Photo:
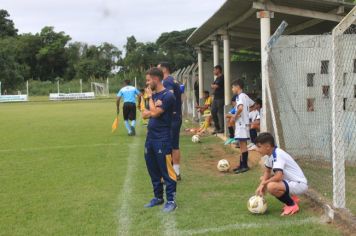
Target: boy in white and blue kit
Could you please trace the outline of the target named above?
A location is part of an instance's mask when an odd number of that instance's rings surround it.
[[[265,161],[265,169],[264,174],[261,178],[261,182],[255,193],[261,196],[267,192],[274,196],[284,204],[282,215],[292,215],[298,212],[299,208],[298,203],[300,199],[296,196],[305,193],[308,189],[308,182],[302,170],[292,157],[286,152],[281,149],[276,147],[273,136],[269,133],[261,133],[256,139],[257,151],[263,155],[267,155],[268,157]]]
[[[250,138],[249,125],[250,124],[249,117],[249,111],[250,107],[254,105],[254,101],[248,97],[248,95],[243,92],[244,86],[244,81],[240,79],[236,80],[232,83],[232,92],[238,95],[236,98],[236,113],[234,117],[235,121],[235,138],[239,143],[241,155],[240,160],[240,166],[233,171],[237,174],[245,172],[249,170],[248,163],[248,155],[247,142]]]

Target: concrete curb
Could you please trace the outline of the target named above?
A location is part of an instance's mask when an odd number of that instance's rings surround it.
[[[309,189],[305,195],[311,201],[318,206],[323,209],[325,215],[324,215],[326,223],[332,223],[344,228],[344,232],[348,235],[356,235],[356,218],[349,210],[345,209],[336,209],[332,207],[332,204],[313,189]]]

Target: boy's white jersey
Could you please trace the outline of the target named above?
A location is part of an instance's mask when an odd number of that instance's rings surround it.
[[[307,180],[303,172],[299,166],[291,156],[286,152],[281,149],[277,148],[276,147],[273,151],[272,155],[268,157],[265,161],[265,166],[268,168],[273,169],[271,170],[276,171],[280,170],[283,171],[283,179],[289,181],[299,182],[307,184]]]
[[[250,106],[254,105],[254,101],[248,97],[249,96],[244,93],[240,93],[236,98],[236,112],[238,111],[238,107],[241,105],[243,106],[243,110],[240,114],[240,116],[236,121],[236,126],[242,127],[240,126],[246,126],[250,123],[249,118],[249,110]]]
[[[258,110],[254,110],[250,112],[249,113],[249,118],[250,122],[253,122],[260,119],[260,115]]]

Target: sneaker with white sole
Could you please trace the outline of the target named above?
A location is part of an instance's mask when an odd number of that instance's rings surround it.
[[[226,140],[224,144],[224,145],[228,145],[234,143],[235,143],[235,139],[234,138],[230,138]]]
[[[283,209],[283,213],[280,215],[283,216],[292,215],[297,213],[299,211],[299,207],[297,203],[296,203],[292,206],[284,206]]]
[[[172,212],[177,208],[177,203],[176,205],[175,201],[168,201],[164,206],[162,210],[162,211],[167,213]]]
[[[160,198],[156,198],[156,197],[152,199],[149,203],[144,205],[145,208],[150,208],[160,205],[164,203],[164,200]]]

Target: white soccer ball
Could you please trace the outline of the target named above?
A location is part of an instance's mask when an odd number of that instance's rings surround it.
[[[200,142],[200,136],[198,135],[193,135],[192,137],[192,141],[193,143],[197,143]]]
[[[221,172],[225,172],[229,170],[230,169],[230,165],[228,161],[226,159],[222,159],[218,162],[217,167],[217,169]]]
[[[250,198],[247,203],[247,207],[250,212],[254,214],[263,214],[266,212],[267,208],[267,203],[264,197],[263,197],[256,195]]]

